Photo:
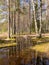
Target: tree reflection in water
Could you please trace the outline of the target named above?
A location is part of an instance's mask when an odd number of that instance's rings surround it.
[[[25,52],[26,55],[24,55],[22,54],[22,56],[21,55],[20,56],[15,55],[18,54],[15,52],[15,50],[14,50],[15,48],[12,49],[12,48],[8,48],[8,49],[7,48],[0,49],[0,65],[49,65],[49,58],[48,57],[46,57],[45,53],[42,53],[41,55],[40,54],[37,54],[37,56],[36,56],[36,51],[33,50],[33,51],[27,51],[27,52]],[[12,50],[14,50],[13,52]],[[39,53],[41,53],[39,52]],[[10,50],[10,51],[9,50]],[[37,52],[38,53],[38,52]],[[43,55],[42,54],[43,54]],[[42,56],[41,55],[42,55]],[[45,56],[44,56],[45,55]]]

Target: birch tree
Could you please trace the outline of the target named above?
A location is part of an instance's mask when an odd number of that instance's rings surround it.
[[[48,7],[47,9],[48,5],[47,0],[45,0],[46,8],[46,32],[48,29]]]
[[[42,0],[40,0],[40,26],[39,31],[39,35],[41,38],[42,26]]]
[[[35,6],[34,0],[30,0],[32,1],[33,9],[34,18],[35,26],[35,31],[37,35],[38,33],[37,22],[36,17]]]

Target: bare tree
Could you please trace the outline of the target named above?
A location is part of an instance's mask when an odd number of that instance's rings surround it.
[[[32,0],[33,10],[34,17],[35,27],[35,31],[37,35],[38,33],[37,22],[36,17],[35,6],[34,0]]]
[[[10,0],[9,1],[9,17],[8,28],[8,36],[10,39],[10,20],[11,22],[10,15]]]
[[[47,6],[48,8],[48,3],[47,2],[49,1],[45,0],[46,8],[46,32],[48,29],[48,9]]]
[[[41,38],[42,26],[42,0],[40,0],[40,26],[39,31],[39,35]]]
[[[31,35],[31,0],[29,0],[29,22],[30,24],[29,25],[30,33]]]
[[[14,34],[16,34],[16,0],[15,0],[15,4],[14,7],[15,5],[14,16]]]

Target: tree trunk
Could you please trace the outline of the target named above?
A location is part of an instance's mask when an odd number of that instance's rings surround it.
[[[10,39],[10,20],[11,22],[10,15],[10,0],[9,1],[9,17],[8,28],[8,36]]]
[[[30,35],[31,33],[31,0],[29,0],[29,23]]]
[[[35,6],[34,1],[32,0],[33,6],[33,12],[34,16],[35,28],[36,36],[38,33],[37,22],[36,17]]]
[[[48,15],[48,11],[47,10],[48,10],[47,5],[48,7],[47,1],[48,0],[45,1],[47,6],[46,5],[46,32],[48,29],[48,24],[47,26],[48,22],[48,17],[47,19]]]
[[[12,36],[14,34],[13,29],[14,29],[13,26],[13,16],[14,18],[13,13],[12,11],[12,16],[11,17],[12,21],[11,19],[12,23]]]
[[[43,36],[41,35],[42,33],[42,0],[40,0],[40,24],[39,33],[39,37]]]
[[[14,10],[14,36],[16,33],[16,12]]]
[[[25,14],[24,14],[23,15],[23,19],[22,28],[22,34],[24,33],[25,23],[24,25],[25,19]],[[24,7],[25,0],[23,0],[23,14],[24,12],[24,9],[25,5]]]
[[[16,33],[16,2],[15,0],[15,5],[14,16],[14,36]]]
[[[19,0],[17,1],[18,5],[18,34],[20,34],[20,1]]]

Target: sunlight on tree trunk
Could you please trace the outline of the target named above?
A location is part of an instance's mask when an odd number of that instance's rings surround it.
[[[35,7],[34,1],[32,0],[33,6],[33,10],[34,16],[35,28],[36,36],[38,33],[37,23],[36,18]]]
[[[46,31],[48,31],[48,17],[47,19],[48,15],[48,7],[47,9],[48,5],[47,0],[45,0],[46,6]]]

